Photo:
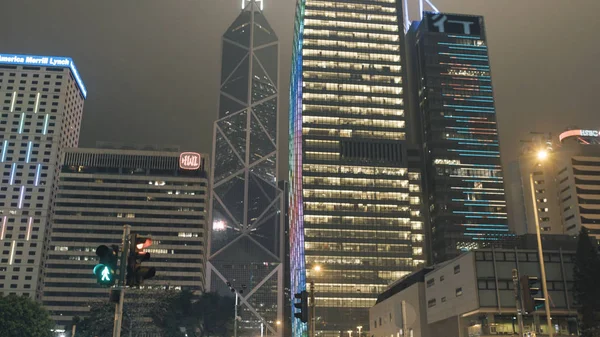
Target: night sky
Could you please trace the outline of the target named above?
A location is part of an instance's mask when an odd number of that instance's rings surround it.
[[[180,145],[183,150],[211,152],[212,124],[217,115],[218,89],[220,81],[221,35],[240,12],[241,0],[3,0],[0,9],[0,53],[68,56],[73,58],[88,89],[88,98],[85,104],[80,147],[94,146],[97,140],[142,144]],[[600,45],[598,41],[600,0],[434,0],[440,11],[481,15],[485,17],[499,124],[502,154],[505,165],[516,157],[520,140],[531,131],[561,132],[565,127],[576,125],[588,128],[600,128],[598,109],[600,81]],[[280,146],[283,155],[287,155],[287,101],[295,0],[265,0],[265,15],[280,38],[281,64]],[[281,163],[282,172],[287,164],[284,156]],[[418,11],[414,5],[411,14]]]

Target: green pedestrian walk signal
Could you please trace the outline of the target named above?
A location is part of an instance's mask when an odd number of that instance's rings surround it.
[[[115,284],[116,278],[116,273],[118,257],[118,253],[119,251],[118,246],[114,245],[110,248],[105,245],[100,245],[96,250],[96,254],[99,258],[99,263],[94,267],[93,272],[96,277],[98,284],[109,287]]]

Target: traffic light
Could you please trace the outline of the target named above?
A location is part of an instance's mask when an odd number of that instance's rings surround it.
[[[531,313],[544,307],[545,300],[541,294],[542,290],[541,286],[542,287],[541,283],[537,277],[524,275],[520,280],[523,299],[523,307],[526,312]]]
[[[130,239],[130,249],[127,261],[127,267],[126,284],[131,287],[138,286],[144,283],[142,282],[155,276],[156,271],[154,267],[146,267],[142,266],[142,263],[150,260],[150,253],[144,252],[143,250],[153,244],[151,238],[139,236],[138,234],[131,234]]]
[[[308,321],[308,294],[305,290],[301,292],[294,295],[295,299],[299,300],[299,302],[294,302],[294,307],[301,310],[298,312],[294,313],[294,317],[299,318],[303,323],[307,323]]]
[[[96,254],[99,258],[99,263],[94,267],[93,272],[97,279],[97,283],[101,285],[111,287],[115,282],[119,249],[118,246],[114,245],[110,248],[105,245],[99,245],[96,250]]]

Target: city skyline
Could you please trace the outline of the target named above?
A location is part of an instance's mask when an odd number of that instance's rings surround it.
[[[90,92],[83,121],[81,145],[89,147],[100,141],[176,144],[202,152],[209,152],[213,121],[217,118],[218,88],[210,85],[219,79],[218,70],[211,65],[218,63],[220,34],[239,13],[241,3],[236,0],[214,2],[207,11],[202,2],[178,2],[177,6],[158,0],[146,2],[144,6],[121,4],[115,12],[109,4],[75,4],[60,0],[50,4],[38,4],[35,11],[27,11],[24,2],[11,1],[0,15],[0,31],[8,32],[22,20],[35,20],[36,25],[20,25],[20,31],[3,37],[3,52],[28,54],[67,55],[74,59]],[[518,142],[535,126],[536,131],[560,132],[565,124],[590,125],[595,112],[593,93],[585,89],[593,86],[591,79],[600,76],[600,70],[593,66],[600,47],[578,41],[591,41],[600,24],[592,16],[600,3],[581,0],[576,3],[561,3],[548,6],[543,0],[513,1],[508,6],[503,2],[460,1],[438,0],[434,2],[440,11],[483,15],[486,20],[495,85],[501,146],[504,165],[518,156]],[[276,1],[264,0],[265,14],[273,16],[271,24],[281,40],[282,77],[278,87],[286,91],[291,58],[292,30],[295,1]],[[55,22],[59,13],[72,12],[71,23],[62,25]],[[131,132],[130,127],[137,118],[143,118],[139,132]],[[136,24],[126,18],[134,13],[148,20]],[[117,24],[107,25],[103,18],[114,14]],[[553,50],[554,41],[562,41],[560,51]],[[199,48],[194,45],[214,45],[215,49]],[[548,100],[547,97],[569,97],[574,99]],[[119,80],[115,83],[111,72],[119,72]],[[161,133],[163,126],[169,127],[173,132]],[[280,127],[286,127],[284,111]],[[545,25],[531,25],[532,19]],[[281,165],[280,173],[285,173],[285,165]],[[106,129],[115,130],[106,135]],[[586,11],[578,10],[583,5]],[[534,18],[527,11],[535,13]]]

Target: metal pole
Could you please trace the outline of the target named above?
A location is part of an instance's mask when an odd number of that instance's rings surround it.
[[[518,325],[519,337],[523,337],[523,333],[524,329],[523,325],[523,321],[521,305],[521,297],[519,283],[519,278],[517,269],[513,269],[512,272],[513,282],[514,286],[515,300],[517,315]]]
[[[408,333],[407,328],[408,330],[407,319],[406,306],[406,302],[403,300],[401,303],[402,324],[402,332],[403,336],[408,336]]]
[[[122,249],[120,259],[119,276],[117,288],[120,290],[120,294],[119,301],[116,305],[115,310],[114,324],[113,333],[113,337],[120,337],[121,333],[122,319],[123,311],[123,307],[125,288],[125,277],[126,271],[127,257],[129,253],[129,238],[131,229],[131,225],[124,225],[122,244]]]
[[[315,284],[313,279],[310,283],[310,294],[311,298],[310,299],[311,303],[310,308],[311,306],[310,315],[310,320],[311,324],[310,329],[310,337],[316,337],[316,316],[315,307],[316,309],[315,300]]]
[[[73,325],[72,329],[72,333],[71,337],[75,337],[76,329],[76,325],[77,324]]]
[[[235,292],[235,302],[234,321],[234,337],[237,337],[237,333],[238,311],[238,293],[236,289]]]
[[[530,183],[534,215],[538,249],[538,251],[540,266],[542,281],[543,292],[546,315],[548,330],[548,337],[554,337],[553,328],[551,320],[550,308],[549,303],[549,298],[547,288],[545,265],[542,246],[538,215],[537,204],[535,194],[535,189],[533,177],[533,171],[530,175]]]

